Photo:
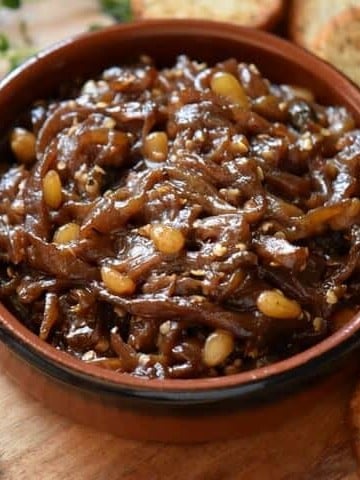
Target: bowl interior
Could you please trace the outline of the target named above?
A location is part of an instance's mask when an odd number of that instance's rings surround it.
[[[108,66],[134,61],[141,54],[151,55],[159,66],[170,65],[179,54],[186,54],[197,60],[212,63],[234,56],[238,61],[253,63],[273,82],[295,84],[310,88],[321,103],[342,104],[350,110],[360,125],[360,91],[333,68],[300,48],[268,34],[232,25],[201,21],[172,21],[151,21],[118,26],[67,40],[37,55],[5,78],[0,85],[0,133],[6,131],[20,113],[34,100],[58,94],[60,85],[78,78],[84,79],[95,75]],[[68,369],[115,384],[145,389],[187,391],[194,389],[222,388],[251,382],[277,375],[304,364],[339,345],[360,330],[360,315],[335,334],[314,347],[289,359],[264,368],[227,377],[212,379],[182,380],[145,380],[104,370],[84,363],[56,350],[36,337],[0,305],[0,327],[9,331],[16,341],[31,348],[36,354]]]

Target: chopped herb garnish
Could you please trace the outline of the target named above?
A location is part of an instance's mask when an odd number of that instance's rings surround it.
[[[4,6],[9,8],[16,9],[20,7],[21,5],[21,0],[0,0],[0,6]]]
[[[101,7],[105,13],[107,13],[112,16],[119,21],[127,21],[131,20],[132,14],[131,16],[131,11],[130,4],[129,0],[99,0]]]
[[[4,34],[0,33],[0,52],[4,52],[8,50],[9,48],[9,43],[8,39]]]

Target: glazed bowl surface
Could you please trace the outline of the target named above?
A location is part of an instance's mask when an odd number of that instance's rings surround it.
[[[346,363],[360,343],[360,314],[355,316],[334,334],[311,348],[286,360],[262,368],[225,377],[187,380],[159,379],[150,380],[110,371],[83,362],[50,346],[32,333],[0,304],[0,338],[3,343],[0,352],[6,370],[32,394],[51,407],[76,419],[125,436],[161,440],[183,441],[190,425],[201,425],[201,430],[194,432],[192,439],[197,441],[248,432],[244,425],[244,417],[258,416],[257,424],[287,408],[293,410],[296,397],[306,399],[310,390],[314,392]],[[197,60],[212,63],[231,57],[256,65],[272,82],[295,84],[311,89],[320,103],[345,105],[351,112],[360,126],[360,91],[331,66],[296,46],[269,34],[228,24],[193,20],[155,20],[117,26],[69,39],[37,55],[6,77],[0,84],[0,133],[4,134],[20,113],[35,100],[58,94],[59,86],[76,78],[91,78],[109,66],[130,62],[142,54],[151,55],[159,66],[170,65],[179,54],[186,54]],[[208,421],[214,428],[207,428]]]

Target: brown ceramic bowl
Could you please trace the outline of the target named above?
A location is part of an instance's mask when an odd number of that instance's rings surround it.
[[[48,406],[79,421],[116,433],[124,437],[182,442],[207,440],[251,433],[257,429],[269,429],[316,402],[322,401],[347,381],[346,377],[352,369],[351,354],[360,343],[360,315],[356,315],[343,327],[327,339],[298,355],[264,368],[221,378],[186,380],[147,380],[102,369],[82,362],[54,348],[40,340],[0,305],[0,351],[3,367],[24,388]],[[313,90],[321,102],[347,106],[360,125],[360,91],[332,67],[296,46],[265,33],[228,24],[185,20],[164,20],[118,26],[65,41],[33,58],[6,78],[0,85],[0,131],[4,132],[20,112],[36,99],[56,94],[60,84],[79,76],[84,77],[95,75],[108,66],[129,61],[144,53],[154,57],[160,65],[170,64],[178,54],[185,53],[196,59],[210,63],[232,57],[256,64],[265,75],[275,82],[295,83]]]

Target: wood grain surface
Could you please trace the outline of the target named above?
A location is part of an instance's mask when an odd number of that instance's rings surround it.
[[[343,418],[343,407],[348,400],[344,395],[331,405],[316,405],[312,412],[303,412],[299,419],[291,422],[277,431],[265,432],[255,437],[193,446],[178,446],[128,441],[75,424],[50,412],[23,393],[1,372],[0,380],[0,480],[74,480],[228,480],[357,480],[356,467],[349,443],[349,433]],[[323,424],[324,435],[312,435],[314,422]]]

